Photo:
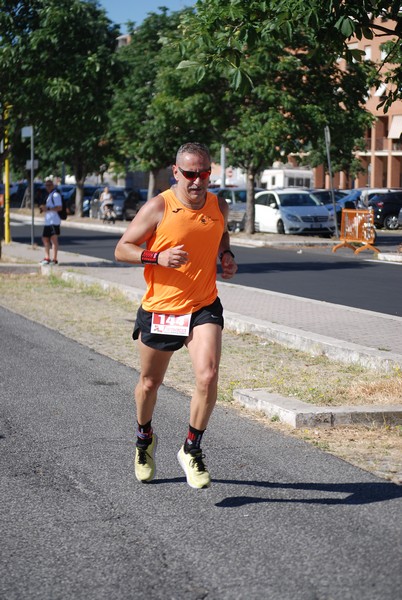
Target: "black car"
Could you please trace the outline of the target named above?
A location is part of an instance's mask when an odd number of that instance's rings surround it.
[[[402,192],[389,192],[381,194],[377,194],[370,199],[367,206],[372,209],[374,214],[374,225],[378,228],[385,228],[391,230],[398,229],[398,217],[400,210],[402,207]]]
[[[143,205],[146,201],[146,196],[144,200],[142,193],[141,195],[141,190],[137,189],[132,189],[128,191],[128,192],[124,202],[123,211],[123,220],[132,220],[136,215],[139,210]]]

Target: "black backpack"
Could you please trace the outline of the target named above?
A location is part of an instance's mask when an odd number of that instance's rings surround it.
[[[66,220],[68,215],[67,208],[67,204],[63,196],[60,191],[56,190],[51,191],[51,200],[54,206],[55,204],[53,198],[54,191],[55,192],[59,193],[62,201],[62,208],[60,212],[58,213],[61,219],[62,220]]]

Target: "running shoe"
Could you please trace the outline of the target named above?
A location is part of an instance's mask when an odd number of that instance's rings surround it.
[[[44,258],[41,262],[40,264],[43,265],[49,265],[51,261],[49,260],[51,259]]]
[[[178,453],[177,458],[182,468],[185,473],[188,485],[193,488],[200,489],[209,487],[211,482],[211,478],[207,468],[204,462],[205,455],[203,455],[201,450],[194,450],[188,453],[184,453],[184,446],[182,446]]]
[[[56,260],[51,260],[49,264],[52,265],[58,265],[58,261]]]
[[[156,471],[155,459],[154,458],[157,445],[157,438],[156,434],[153,434],[152,441],[146,449],[136,447],[135,458],[135,475],[138,481],[145,483],[150,482],[154,478]]]

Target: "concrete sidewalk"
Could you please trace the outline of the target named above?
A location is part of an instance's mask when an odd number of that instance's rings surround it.
[[[302,350],[314,355],[324,354],[330,358],[347,363],[355,363],[371,369],[387,372],[402,368],[402,319],[398,317],[254,288],[218,281],[219,295],[224,306],[226,327],[237,332],[250,332],[287,346]],[[49,272],[53,268],[62,272],[63,278],[78,280],[86,284],[97,283],[104,288],[117,287],[129,297],[140,301],[145,288],[142,266],[127,266],[82,255],[59,251],[59,267],[42,267],[42,271]],[[37,270],[44,249],[14,243],[3,245],[3,259],[17,259],[34,265]],[[248,390],[242,390],[237,398],[250,406]],[[332,413],[324,418],[332,424],[336,422]],[[398,411],[402,414],[402,406],[386,408]],[[258,407],[263,410],[259,396]],[[290,410],[303,410],[300,406]],[[380,407],[381,416],[384,412],[384,407]],[[2,265],[3,271],[8,266]]]

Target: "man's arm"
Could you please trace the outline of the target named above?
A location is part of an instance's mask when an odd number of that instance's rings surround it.
[[[150,263],[173,268],[178,268],[188,261],[188,253],[184,250],[182,245],[156,253],[149,251],[144,251],[143,244],[149,240],[163,217],[165,208],[165,202],[162,195],[158,195],[145,203],[141,209],[140,209],[119,241],[115,250],[115,260],[133,264]]]

